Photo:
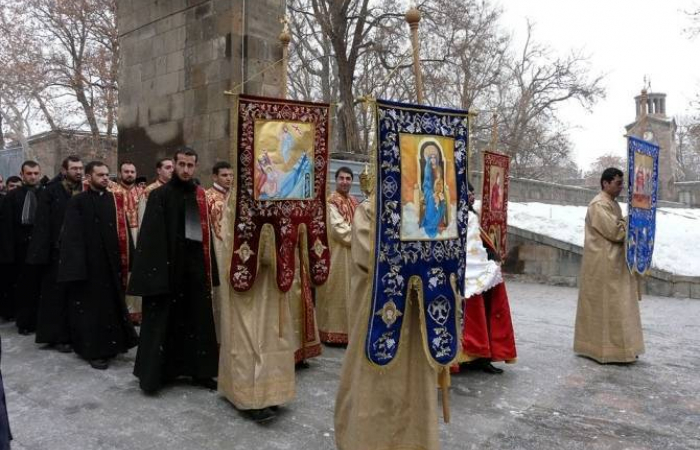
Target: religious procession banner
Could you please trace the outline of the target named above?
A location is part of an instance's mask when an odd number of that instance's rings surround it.
[[[451,364],[457,356],[459,336],[459,309],[464,283],[468,193],[467,180],[468,112],[404,104],[377,100],[376,195],[375,239],[373,251],[371,306],[365,352],[370,363],[386,367],[396,356],[400,342],[403,319],[406,314],[406,300],[411,289],[417,291],[426,354],[433,363],[443,366]]]
[[[481,219],[481,226],[490,239],[501,260],[505,260],[507,252],[507,214],[509,179],[509,167],[510,159],[508,155],[485,151],[483,155],[483,177]]]
[[[293,284],[295,269],[294,253],[297,249],[300,229],[306,232],[306,255],[300,255],[300,261],[308,260],[310,277],[315,286],[323,284],[329,275],[330,259],[326,220],[326,176],[327,172],[330,105],[241,95],[238,99],[237,112],[237,153],[234,159],[236,179],[231,204],[235,206],[233,249],[230,274],[231,287],[238,292],[248,291],[253,285],[258,271],[259,241],[263,224],[273,225],[276,244],[276,273],[278,288],[286,293]]]
[[[658,182],[658,165],[659,147],[649,142],[632,137],[628,137],[628,224],[626,244],[626,259],[630,271],[644,274],[650,269],[654,247]]]

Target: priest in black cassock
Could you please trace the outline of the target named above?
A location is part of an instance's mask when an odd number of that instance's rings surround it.
[[[7,313],[11,316],[16,314],[16,324],[20,334],[27,335],[35,331],[36,327],[38,300],[40,292],[39,287],[39,274],[37,268],[25,263],[34,225],[40,187],[41,169],[38,163],[34,161],[25,161],[21,167],[22,186],[8,193],[3,200],[0,212],[0,263],[5,265],[5,279],[8,284]]]
[[[140,230],[129,287],[129,294],[143,297],[143,319],[140,332],[140,342],[136,358],[134,373],[140,380],[140,387],[144,392],[153,393],[166,383],[180,376],[192,377],[193,383],[216,390],[215,378],[218,371],[218,349],[212,307],[212,285],[218,285],[218,276],[211,243],[210,226],[205,191],[194,183],[198,155],[191,149],[183,147],[174,154],[174,174],[170,181],[150,193]]]
[[[109,169],[103,162],[93,161],[84,167],[89,189],[72,197],[67,204],[62,235],[60,239],[60,253],[57,281],[68,283],[70,337],[74,351],[89,362],[93,368],[103,370],[108,368],[110,360],[120,353],[124,353],[137,344],[137,335],[129,319],[124,296],[129,265],[129,249],[131,245],[123,196],[109,192]]]
[[[63,225],[67,204],[71,197],[82,191],[83,163],[77,155],[71,155],[64,159],[60,176],[56,177],[39,193],[35,224],[26,263],[42,267],[41,283],[36,334],[36,342],[52,346],[57,350],[64,353],[71,352],[69,327],[67,285],[57,281],[61,232]]]

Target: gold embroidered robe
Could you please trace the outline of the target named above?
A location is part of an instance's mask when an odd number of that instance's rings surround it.
[[[230,246],[233,241],[231,214],[225,214],[222,224],[224,235],[224,253],[217,256],[222,281],[220,288],[223,300],[221,308],[220,337],[221,341],[218,386],[219,391],[239,409],[256,409],[288,403],[295,398],[294,336],[289,303],[286,297],[277,287],[275,274],[274,235],[271,226],[264,226],[261,231],[260,246],[252,251],[259,252],[259,269],[255,283],[249,291],[240,293],[230,290],[229,275],[232,250]]]
[[[306,268],[301,266],[298,250],[295,254],[295,274],[292,286],[287,293],[283,294],[290,308],[293,331],[294,353],[295,364],[321,355],[322,351],[316,312],[314,305],[312,284]],[[306,245],[302,243],[301,248],[306,249]],[[302,276],[306,278],[302,284]]]
[[[358,303],[352,321],[349,345],[344,359],[335,409],[335,424],[336,442],[338,450],[436,450],[440,449],[438,429],[437,371],[430,365],[426,356],[420,330],[419,306],[415,294],[411,293],[404,320],[399,353],[389,368],[381,369],[371,367],[365,355],[365,343],[370,305],[371,281],[368,276],[370,261],[370,248],[373,244],[373,225],[370,202],[364,202],[356,209],[352,232],[352,255],[354,263],[351,269],[351,288],[357,295]]]
[[[354,197],[341,195],[337,191],[330,195],[328,202],[329,226],[329,241],[331,249],[331,263],[329,277],[325,284],[316,289],[317,294],[316,301],[319,333],[322,342],[337,344],[348,344],[348,325],[349,309],[356,307],[352,302],[353,297],[350,290],[350,269],[352,265],[351,244],[352,218],[358,202]]]
[[[623,217],[619,204],[606,193],[601,192],[589,203],[585,226],[585,237],[583,261],[579,281],[579,294],[575,328],[574,351],[602,363],[635,361],[636,357],[644,352],[644,346],[639,307],[639,295],[637,277],[628,270],[625,253],[626,222]]]
[[[109,190],[115,193],[122,193],[124,200],[124,208],[127,219],[127,224],[134,244],[135,246],[137,242],[139,223],[139,203],[144,191],[136,185],[126,186],[121,183],[110,183]],[[140,323],[142,318],[142,301],[141,297],[129,295],[125,295],[125,300],[130,319],[134,323]]]
[[[211,188],[206,190],[206,196],[209,213],[212,232],[214,238],[212,241],[215,254],[218,260],[218,255],[224,253],[224,246],[222,234],[222,220],[228,198],[228,192],[216,184]],[[213,287],[213,297],[212,295],[213,305],[214,320],[216,331],[217,339],[220,343],[220,326],[221,304],[223,300],[220,287]]]

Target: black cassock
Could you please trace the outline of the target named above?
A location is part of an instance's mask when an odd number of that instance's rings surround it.
[[[10,268],[8,264],[0,262],[0,317],[6,320],[14,319],[14,311],[10,311],[11,308],[8,300],[10,283],[9,278],[9,272]],[[2,210],[2,205],[5,198],[5,194],[0,192],[0,215]]]
[[[41,282],[41,293],[39,301],[36,335],[36,343],[61,344],[70,342],[70,332],[69,328],[67,286],[57,281],[58,270],[60,237],[68,201],[74,193],[60,178],[56,178],[46,186],[39,195],[34,228],[27,256],[27,263],[42,267]]]
[[[210,235],[202,236],[202,232],[190,240],[193,220],[200,225],[199,211],[196,196],[197,188],[194,184],[182,182],[175,175],[170,182],[150,193],[139,234],[129,286],[129,294],[143,297],[142,303],[143,319],[140,331],[140,341],[135,364],[134,374],[139,378],[141,388],[146,391],[155,391],[165,383],[179,376],[190,376],[196,378],[212,378],[217,376],[218,366],[218,348],[213,317],[211,283],[207,278],[202,239],[210,239]],[[219,285],[213,252],[209,252],[213,285]],[[185,226],[188,217],[190,227]]]
[[[3,382],[1,372],[0,375],[0,450],[10,450],[10,442],[12,439],[12,435],[10,429],[9,419],[7,411],[6,400]],[[1,355],[1,343],[0,345],[0,357]]]
[[[22,186],[8,193],[3,200],[0,212],[0,263],[5,267],[4,280],[7,284],[7,298],[2,312],[2,316],[9,317],[16,316],[17,327],[21,330],[34,331],[36,327],[38,301],[40,293],[39,282],[39,272],[37,267],[26,264],[26,258],[32,235],[35,219],[36,205],[38,201],[39,189]],[[25,201],[30,190],[34,193],[34,209],[29,204],[25,207]]]
[[[74,196],[68,201],[61,238],[57,281],[68,283],[70,335],[73,348],[77,354],[86,359],[109,359],[135,346],[138,340],[135,330],[128,318],[122,281],[121,253],[117,225],[117,215],[114,195],[108,191],[98,192],[91,189]]]

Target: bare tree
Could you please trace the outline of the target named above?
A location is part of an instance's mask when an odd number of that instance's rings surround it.
[[[538,171],[537,166],[542,164],[541,154],[533,153],[537,145],[544,143],[542,136],[550,132],[552,136],[562,135],[562,125],[557,118],[558,108],[566,102],[577,101],[585,108],[589,108],[606,94],[602,86],[602,76],[589,76],[588,58],[575,51],[566,57],[552,57],[548,48],[533,41],[533,25],[528,23],[526,39],[521,51],[507,66],[509,83],[501,87],[500,93],[504,132],[501,133],[504,150],[512,156],[514,176],[534,177]]]
[[[700,122],[695,118],[688,116],[682,116],[676,118],[677,127],[676,132],[676,147],[678,164],[683,175],[683,179],[689,181],[700,180]]]

